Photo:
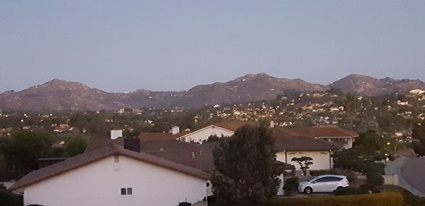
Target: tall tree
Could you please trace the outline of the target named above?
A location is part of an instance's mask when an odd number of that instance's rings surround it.
[[[368,132],[362,133],[361,133],[354,143],[353,147],[360,149],[369,154],[374,153],[381,150],[385,147],[386,143],[385,139],[374,131],[370,130],[366,131]]]
[[[425,156],[425,120],[424,120],[420,123],[415,125],[412,131],[412,136],[415,140],[412,144],[412,146],[416,154],[417,152],[418,156]]]
[[[273,145],[274,141],[271,136],[269,131],[265,125],[259,126],[253,126],[245,125],[236,131],[232,137],[226,138],[220,138],[219,145],[214,151],[214,162],[216,169],[211,178],[215,196],[217,196],[218,201],[225,205],[248,205],[254,203],[262,202],[276,195],[277,190],[279,183],[278,175],[284,171],[279,171],[275,153],[273,149]]]
[[[32,131],[22,130],[13,134],[12,138],[10,138],[4,148],[4,157],[7,164],[11,166],[16,166],[27,169],[36,169],[36,160],[41,157],[43,157],[48,154],[53,144],[53,140],[51,135],[49,133]]]
[[[359,100],[355,96],[347,95],[345,100],[344,103],[344,109],[350,121],[350,127],[353,128],[354,126],[353,120],[356,118],[358,114],[358,110],[359,110],[361,105]]]

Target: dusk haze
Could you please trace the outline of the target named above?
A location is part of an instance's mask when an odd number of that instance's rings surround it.
[[[406,1],[207,1],[76,1],[1,1],[0,6],[0,93],[9,90],[17,91],[58,78],[63,80],[80,82],[93,88],[98,88],[108,92],[130,92],[140,89],[159,91],[175,91],[188,90],[196,85],[226,82],[249,73],[266,73],[274,77],[293,79],[299,78],[312,83],[329,84],[350,74],[368,75],[376,78],[413,79],[425,80],[425,2],[416,0]]]

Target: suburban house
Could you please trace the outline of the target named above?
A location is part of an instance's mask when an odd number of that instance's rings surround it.
[[[100,205],[109,206],[124,205],[128,206],[151,205],[155,206],[178,205],[180,201],[194,203],[202,200],[206,195],[206,182],[210,175],[204,171],[149,154],[132,150],[136,148],[130,144],[122,146],[114,143],[105,141],[96,145],[92,145],[85,153],[47,167],[31,172],[15,183],[10,189],[23,194],[24,200],[24,205],[37,204],[47,206],[69,206],[73,205],[90,206]]]
[[[288,129],[290,130],[297,135],[299,135],[313,138],[318,139],[326,140],[326,141],[338,143],[343,145],[345,149],[352,148],[354,142],[356,137],[360,136],[359,135],[358,133],[335,126],[315,126],[307,128]]]
[[[291,128],[275,127],[271,123],[272,135],[276,140],[275,146],[278,161],[285,163],[290,170],[289,166],[295,163],[290,161],[294,157],[308,156],[313,158],[313,164],[309,167],[314,170],[331,169],[333,165],[333,161],[331,155],[335,151],[352,147],[353,142],[358,133],[350,131],[334,126],[319,126],[304,128]],[[164,139],[172,140],[174,139],[189,142],[202,143],[206,141],[210,136],[215,135],[219,137],[229,137],[233,135],[237,129],[243,126],[247,122],[222,122],[210,125],[192,132],[186,132],[183,134],[177,132],[171,133],[143,133],[139,136],[141,140],[145,139],[154,140]],[[159,150],[153,155],[159,155],[162,157],[167,158],[173,161],[178,161],[175,155],[165,152],[161,152],[159,148],[155,148]],[[201,151],[193,152],[194,158],[192,161],[198,160],[201,162],[197,156],[201,153],[205,155],[211,155],[212,148],[211,147]],[[141,149],[142,151],[154,154],[151,150]],[[148,148],[148,144],[154,144],[151,142],[142,146]],[[174,145],[180,144],[177,142],[173,142]],[[180,131],[176,129],[171,129],[174,131]],[[183,151],[182,147],[178,150]],[[191,155],[187,152],[186,156]],[[198,164],[203,166],[203,163]],[[157,141],[155,144],[159,144]],[[164,157],[168,155],[170,157]],[[196,163],[192,163],[194,166]],[[199,167],[199,169],[204,169]]]
[[[333,160],[331,156],[334,151],[340,150],[344,147],[340,144],[339,144],[309,137],[295,135],[284,130],[279,128],[273,128],[272,135],[275,139],[276,159],[281,162],[288,164],[297,164],[291,161],[293,157],[298,157],[307,156],[313,159],[313,163],[310,167],[310,170],[318,170],[331,169],[333,165]]]
[[[233,135],[237,129],[241,127],[246,124],[250,124],[247,122],[221,122],[219,123],[215,123],[206,127],[200,129],[180,136],[177,139],[182,141],[191,142],[201,143],[207,140],[210,136],[225,137],[229,137]]]

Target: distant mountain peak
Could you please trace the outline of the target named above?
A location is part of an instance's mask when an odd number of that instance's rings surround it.
[[[349,75],[327,86],[316,84],[312,84],[301,79],[289,79],[273,77],[265,73],[258,73],[256,74],[248,74],[224,83],[218,82],[207,85],[199,85],[194,87],[187,91],[153,91],[141,89],[128,93],[109,93],[95,88],[91,88],[79,82],[73,82],[57,79],[53,79],[45,83],[17,92],[5,92],[0,95],[0,109],[29,110],[37,111],[56,110],[89,110],[94,111],[103,109],[108,110],[123,108],[196,108],[211,105],[261,101],[275,99],[277,95],[289,92],[319,92],[327,90],[330,87],[336,88],[346,93],[353,93],[361,95],[376,95],[392,93],[406,93],[414,89],[418,89],[425,90],[425,83],[419,80],[396,80],[389,78],[378,79],[368,76],[355,74]]]

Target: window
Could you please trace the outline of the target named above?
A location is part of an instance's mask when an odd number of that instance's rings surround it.
[[[132,195],[133,194],[132,189],[133,188],[121,188],[121,195]]]

